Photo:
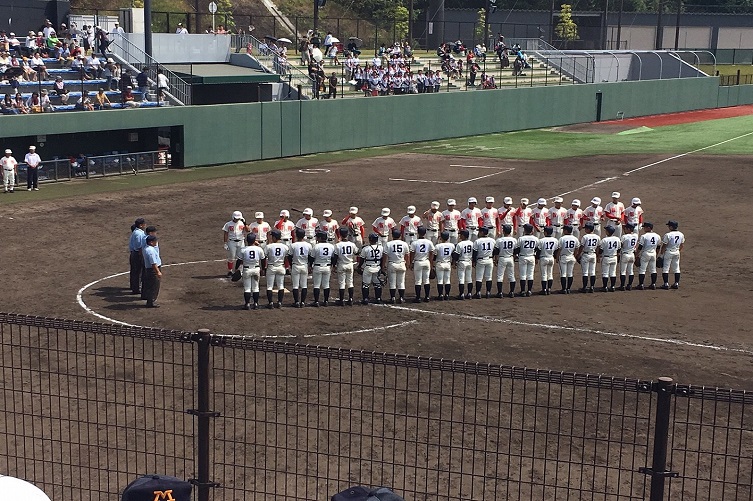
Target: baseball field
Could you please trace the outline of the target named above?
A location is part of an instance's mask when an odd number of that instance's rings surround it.
[[[551,369],[650,378],[669,376],[680,382],[753,389],[753,343],[750,338],[752,277],[750,254],[753,242],[745,213],[753,181],[753,107],[738,108],[421,143],[287,159],[163,172],[136,176],[43,185],[42,191],[0,196],[3,258],[3,311],[186,330],[208,328],[215,332],[282,339],[313,344]],[[563,196],[567,207],[571,199],[599,196],[606,202],[611,191],[620,191],[626,204],[636,195],[642,199],[646,220],[654,222],[658,233],[665,233],[667,219],[678,220],[687,240],[682,257],[682,284],[679,290],[637,291],[391,305],[242,311],[242,288],[226,279],[221,227],[235,209],[248,217],[261,210],[272,223],[281,209],[312,207],[317,215],[329,208],[341,219],[352,205],[358,206],[368,226],[388,206],[397,220],[411,204],[423,212],[433,200],[458,199],[460,206],[468,196],[518,199]],[[132,221],[140,215],[158,228],[164,273],[159,310],[150,310],[128,293],[127,242]],[[412,299],[412,274],[408,274],[407,292]]]

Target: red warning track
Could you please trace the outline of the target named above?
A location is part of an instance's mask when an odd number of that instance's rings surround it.
[[[753,115],[753,105],[740,106],[699,110],[685,112],[630,118],[622,120],[614,120],[598,122],[601,124],[616,124],[639,127],[640,126],[655,127],[682,124],[719,119],[736,117],[740,116]]]

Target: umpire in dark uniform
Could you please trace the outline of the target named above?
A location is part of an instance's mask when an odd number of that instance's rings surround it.
[[[143,296],[146,300],[146,306],[150,308],[157,308],[159,307],[155,302],[159,294],[162,276],[161,269],[161,260],[157,244],[158,238],[154,235],[150,235],[146,237],[146,245],[143,253],[144,257],[145,279],[143,289]]]
[[[144,231],[145,226],[145,222],[144,218],[137,218],[131,228],[132,233],[130,237],[129,244],[130,285],[131,294],[140,294],[140,290],[144,269],[144,265],[142,251],[145,244],[146,235]]]

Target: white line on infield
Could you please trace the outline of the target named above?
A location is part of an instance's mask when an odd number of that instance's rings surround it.
[[[425,183],[448,184],[457,184],[456,182],[446,181],[429,180],[421,179],[416,179],[396,178],[389,178],[390,181],[394,181],[415,182]]]
[[[493,170],[503,170],[508,171],[513,169],[514,168],[500,167],[485,166],[475,165],[466,165],[454,164],[450,164],[450,167],[472,168],[490,169]]]
[[[453,165],[455,164],[449,166],[452,167],[480,168],[497,170],[497,172],[461,181],[444,181],[421,179],[391,178],[388,179],[391,181],[416,182],[424,183],[451,184],[460,185],[508,172],[515,170],[515,168],[507,167],[493,167],[483,166],[461,165]]]
[[[389,308],[425,314],[459,318],[469,320],[473,320],[490,323],[502,323],[506,324],[566,331],[613,337],[617,337],[662,343],[714,350],[715,351],[740,353],[749,355],[753,355],[753,350],[738,348],[731,348],[726,346],[696,343],[670,338],[660,338],[656,337],[584,328],[566,326],[553,324],[533,323],[500,318],[479,316],[434,311],[402,306],[384,305]]]
[[[335,332],[322,334],[309,334],[301,336],[291,335],[293,334],[283,335],[272,335],[258,336],[261,338],[273,339],[278,338],[293,338],[300,337],[305,338],[338,336],[373,332],[386,330],[405,326],[418,323],[418,320],[411,320],[402,322],[384,326],[375,327],[373,328],[348,331]]]

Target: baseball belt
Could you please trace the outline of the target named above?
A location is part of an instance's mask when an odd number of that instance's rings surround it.
[[[312,266],[330,266],[330,264],[318,264],[316,263]]]
[[[478,228],[479,227],[474,227],[476,226],[472,227],[470,226],[466,229],[473,230],[477,230]]]
[[[243,265],[243,268],[246,269],[258,269],[261,267],[257,266],[251,266]]]
[[[239,239],[229,239],[232,241],[237,242],[241,242],[241,240]]]
[[[432,232],[434,233],[438,232],[438,229],[429,229],[425,230],[428,232]]]
[[[408,233],[408,236],[414,236],[417,234],[413,233]],[[429,231],[431,230],[426,230]]]
[[[455,229],[449,229],[446,231],[451,232],[456,232],[459,230]]]
[[[553,223],[552,226],[554,227],[558,227],[562,226],[561,224],[557,223]]]

